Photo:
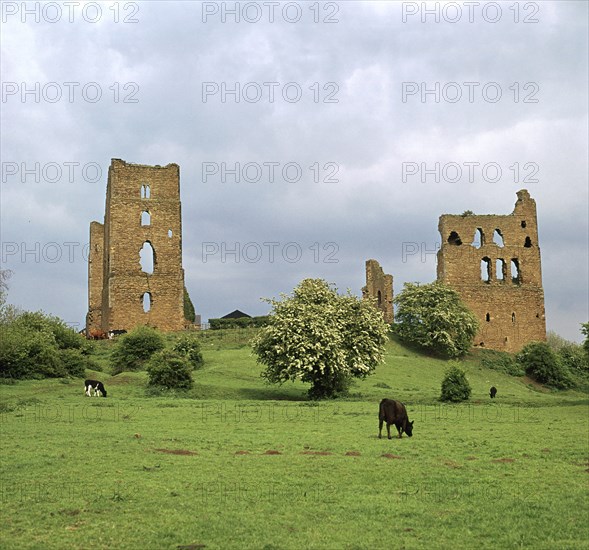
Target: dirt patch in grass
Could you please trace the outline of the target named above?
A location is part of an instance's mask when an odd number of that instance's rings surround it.
[[[477,460],[477,457],[473,456],[469,456],[465,458],[467,459],[466,460],[470,461]]]
[[[331,455],[332,453],[325,451],[304,451],[300,453],[304,455],[319,455],[324,456]]]
[[[402,459],[403,457],[398,455],[387,453],[384,454],[380,457],[391,459]]]
[[[547,448],[543,448],[542,450],[541,448],[541,451],[547,453],[551,452],[551,449]]]
[[[345,453],[345,456],[361,456],[361,453],[358,451],[349,451]]]
[[[199,454],[193,451],[182,449],[153,449],[157,452],[166,453],[164,454],[183,455],[196,455]]]
[[[276,450],[268,450],[263,454],[268,455],[281,455],[282,453]]]
[[[463,466],[454,461],[450,460],[447,460],[443,463],[447,466],[454,469],[458,469],[462,467]]]
[[[235,455],[248,455],[250,454],[249,451],[245,450],[240,450],[235,452]]]
[[[490,462],[494,463],[511,463],[515,462],[515,459],[511,458],[498,458],[500,459],[495,459]]]

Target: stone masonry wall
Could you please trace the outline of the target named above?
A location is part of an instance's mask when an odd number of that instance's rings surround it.
[[[180,330],[185,326],[183,306],[184,273],[182,267],[181,212],[178,165],[170,164],[164,167],[132,164],[114,158],[109,169],[104,224],[92,222],[89,263],[89,309],[86,329],[98,328],[106,332],[113,329],[130,330],[138,325],[150,325],[165,331]],[[153,273],[143,272],[140,262],[140,252],[147,242],[153,247]],[[144,296],[147,292],[150,298],[149,310],[144,312]]]
[[[362,288],[363,298],[375,298],[377,307],[382,311],[384,319],[386,323],[393,323],[394,318],[393,303],[393,276],[385,273],[377,261],[373,259],[366,260],[366,286]]]
[[[439,280],[456,289],[464,301],[478,318],[481,326],[473,344],[477,346],[504,351],[517,352],[529,341],[542,341],[546,339],[544,299],[542,284],[540,250],[538,240],[536,205],[526,189],[517,192],[518,199],[513,212],[508,215],[442,215],[439,220],[439,229],[442,239],[442,245],[438,253],[437,275]]]

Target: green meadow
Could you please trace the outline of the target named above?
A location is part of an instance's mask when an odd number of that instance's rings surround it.
[[[423,356],[391,340],[386,361],[373,376],[355,383],[349,398],[318,402],[308,401],[304,384],[266,385],[247,344],[251,332],[239,330],[202,333],[204,368],[194,372],[195,387],[187,396],[147,396],[145,372],[107,375],[112,342],[98,342],[96,356],[105,369],[87,375],[105,382],[108,398],[85,398],[81,380],[31,380],[0,386],[1,472],[1,548],[6,549],[177,549],[232,549],[519,548],[548,549],[587,548],[589,541],[589,399],[586,393],[549,391],[524,378],[515,378],[481,367],[475,354],[462,362],[473,390],[470,402],[451,406],[438,401],[446,361]],[[413,438],[378,439],[378,403],[384,396],[402,400],[415,423]],[[498,388],[497,398],[491,401],[487,392],[492,384]]]

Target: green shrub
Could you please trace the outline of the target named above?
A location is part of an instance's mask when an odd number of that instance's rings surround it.
[[[441,387],[441,401],[458,402],[468,400],[471,394],[471,388],[464,371],[456,365],[452,365],[446,370]]]
[[[154,354],[149,361],[147,365],[147,372],[149,376],[148,386],[169,389],[186,390],[191,389],[193,384],[192,377],[192,368],[186,355],[173,351],[167,350],[163,350]]]
[[[41,377],[66,376],[65,371],[60,364],[58,350],[53,333],[45,329],[41,330],[30,330],[25,326],[15,323],[2,328],[2,344],[0,348],[0,376],[14,379]]]
[[[586,337],[583,343],[583,347],[589,358],[589,322],[585,323],[581,323],[581,330],[582,334]]]
[[[257,316],[255,317],[245,317],[230,319],[209,319],[209,325],[211,330],[215,330],[237,328],[250,328],[252,327],[257,328],[262,327],[267,325],[269,321],[269,316]]]
[[[93,368],[92,363],[87,356],[86,356],[78,349],[63,349],[58,351],[60,360],[67,375],[81,378],[85,377],[85,370]]]
[[[573,343],[567,343],[558,350],[557,354],[562,364],[573,372],[581,374],[589,375],[589,357],[581,345]]]
[[[180,336],[174,345],[173,350],[183,355],[187,358],[193,369],[197,369],[202,367],[204,363],[204,359],[200,350],[200,340],[195,336],[185,334],[185,335]]]
[[[481,350],[480,354],[480,363],[483,367],[505,373],[512,376],[523,376],[525,373],[524,369],[517,363],[514,356],[508,353],[494,350]]]
[[[572,387],[574,383],[571,377],[568,367],[563,364],[557,354],[544,342],[533,342],[526,345],[516,357],[517,361],[527,374],[539,382],[560,389],[564,389]]]
[[[144,326],[139,326],[129,333],[120,337],[112,354],[113,370],[113,374],[118,374],[124,371],[134,371],[141,370],[154,353],[161,350],[165,347],[165,342],[163,336],[156,330],[150,327]]]
[[[23,312],[14,322],[15,325],[26,329],[33,332],[48,332],[54,335],[56,345],[60,349],[75,349],[86,350],[89,346],[88,341],[74,330],[66,325],[64,321],[56,317],[48,315],[42,312]]]

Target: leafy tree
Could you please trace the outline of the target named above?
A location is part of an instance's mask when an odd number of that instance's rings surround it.
[[[112,354],[113,366],[113,374],[118,374],[124,371],[132,371],[141,370],[145,364],[155,352],[162,350],[165,346],[164,338],[160,333],[151,327],[143,326],[139,326],[129,333],[119,337],[116,347]]]
[[[203,366],[204,362],[198,338],[192,335],[184,334],[176,342],[173,347],[173,350],[183,355],[187,358],[193,369],[197,369]]]
[[[443,401],[458,402],[468,400],[471,394],[471,388],[464,371],[456,365],[452,365],[446,370],[441,387],[441,395],[440,399]]]
[[[423,285],[416,283],[405,283],[403,291],[393,300],[397,306],[394,329],[401,339],[418,345],[441,355],[453,358],[465,355],[470,349],[479,325],[477,318],[461,300],[459,293],[437,281],[432,283]]]
[[[525,369],[526,373],[541,383],[561,389],[572,387],[574,383],[570,375],[570,371],[561,361],[558,356],[550,347],[546,342],[531,342],[524,347],[516,357],[519,364]]]
[[[153,354],[147,365],[147,372],[149,376],[149,380],[148,385],[161,388],[187,390],[192,388],[193,382],[191,373],[192,368],[186,355],[170,350],[162,350]]]
[[[587,354],[589,355],[589,322],[581,324],[581,332],[585,335],[585,339],[583,343],[583,347]]]
[[[313,398],[335,397],[346,393],[353,377],[363,378],[371,373],[384,358],[385,343],[387,338],[387,327],[380,312],[369,301],[361,300],[350,293],[339,295],[337,289],[322,279],[305,279],[296,287],[291,295],[281,294],[282,300],[265,300],[273,306],[267,326],[263,327],[253,339],[252,347],[259,363],[267,366],[262,375],[269,383],[281,383],[297,379],[312,385],[308,394]]]

